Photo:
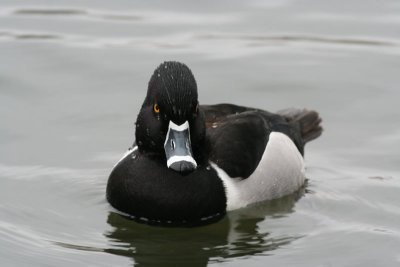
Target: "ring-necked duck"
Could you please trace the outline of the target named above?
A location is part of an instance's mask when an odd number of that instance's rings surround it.
[[[196,81],[189,68],[184,64],[177,62],[164,62],[154,72],[149,82],[147,94],[136,121],[135,143],[115,166],[110,175],[107,186],[107,199],[113,207],[137,221],[152,224],[178,226],[192,226],[210,223],[222,218],[227,211],[244,207],[257,202],[281,197],[296,191],[304,184],[305,178],[303,156],[305,143],[318,137],[322,131],[320,124],[321,120],[316,112],[303,109],[288,109],[275,114],[263,110],[227,104],[209,105],[199,105]]]

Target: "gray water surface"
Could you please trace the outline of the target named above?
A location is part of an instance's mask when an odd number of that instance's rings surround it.
[[[32,1],[1,0],[0,9],[0,266],[368,266],[400,266],[400,109],[400,3],[396,0],[375,1],[371,0],[331,1],[304,0],[242,1],[82,1],[52,0]],[[109,172],[134,139],[134,123],[147,89],[147,83],[154,69],[165,60],[181,60],[191,68],[197,80],[200,102],[204,104],[227,102],[275,111],[287,107],[306,107],[320,111],[325,131],[321,137],[306,146],[307,186],[296,194],[231,213],[219,223],[199,228],[183,229],[158,228],[135,223],[116,214],[105,200],[105,188]]]

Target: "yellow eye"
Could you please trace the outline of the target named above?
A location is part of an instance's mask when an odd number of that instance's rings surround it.
[[[160,108],[158,104],[154,104],[153,109],[155,113],[159,113],[160,112]]]

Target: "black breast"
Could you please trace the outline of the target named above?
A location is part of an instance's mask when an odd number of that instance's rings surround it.
[[[116,166],[110,175],[107,187],[107,198],[113,207],[121,211],[130,215],[135,220],[146,223],[168,226],[192,226],[210,223],[215,221],[223,217],[226,211],[226,197],[224,187],[221,181],[213,169],[205,165],[199,165],[195,171],[185,176],[167,168],[165,164],[160,160],[143,155],[135,151],[135,157],[129,155]]]

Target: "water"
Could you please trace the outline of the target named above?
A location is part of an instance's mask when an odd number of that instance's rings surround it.
[[[339,266],[398,266],[400,262],[400,131],[398,102],[400,98],[400,5],[397,0],[305,1],[177,1],[29,1],[1,0],[0,8],[0,266]],[[190,66],[198,82],[200,103],[228,102],[267,109],[272,111],[292,106],[313,108],[320,112],[325,130],[323,136],[306,147],[308,186],[297,194],[232,213],[219,223],[194,229],[165,229],[136,224],[115,214],[104,198],[107,177],[113,165],[133,141],[136,116],[146,92],[147,83],[155,67],[164,60],[179,60]]]

